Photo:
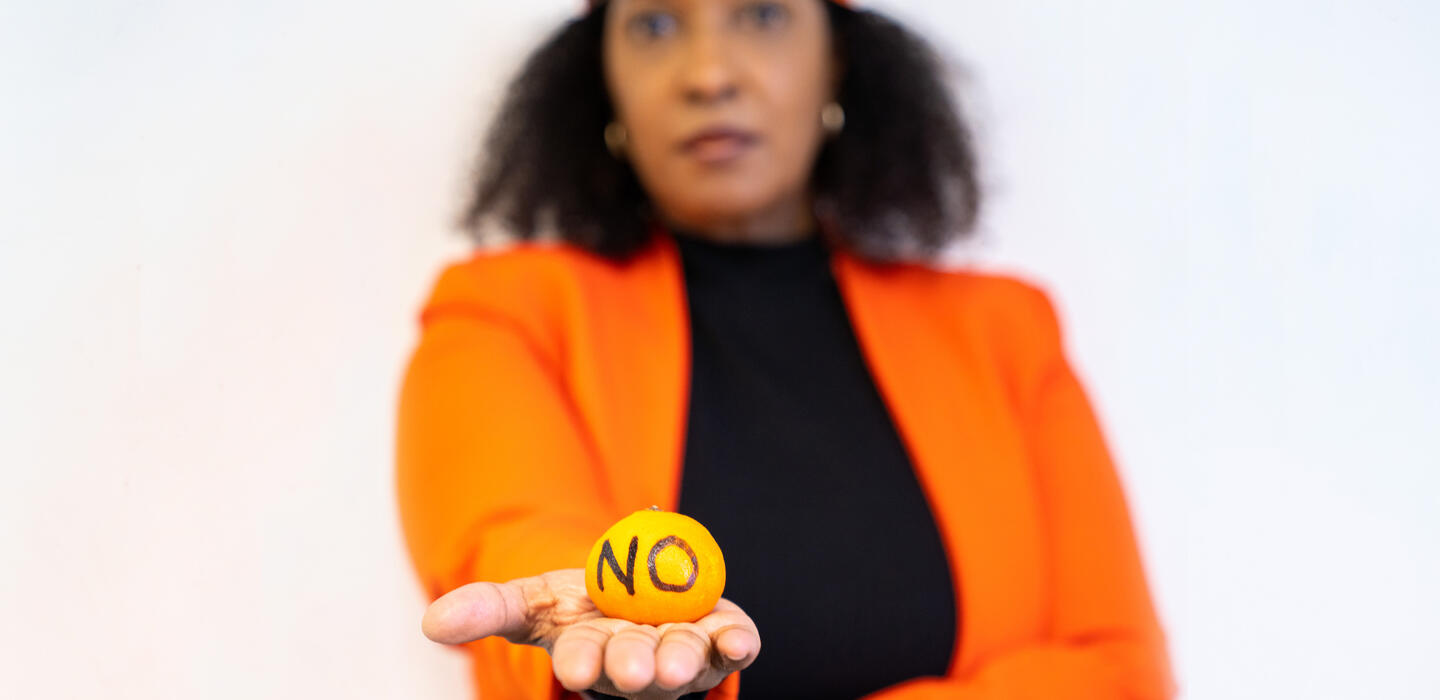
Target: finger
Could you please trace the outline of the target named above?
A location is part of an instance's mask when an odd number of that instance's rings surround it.
[[[715,610],[696,622],[708,635],[719,659],[721,667],[727,670],[738,670],[749,666],[759,653],[761,645],[760,635],[752,619],[733,603],[722,598],[717,604]]]
[[[589,624],[576,624],[561,633],[552,650],[552,666],[556,677],[567,690],[579,692],[593,687],[600,677],[605,646],[612,635],[611,631],[601,626]]]
[[[617,689],[625,693],[638,692],[650,686],[654,679],[655,655],[660,636],[656,628],[648,625],[632,625],[617,630],[606,643],[603,662],[606,674]]]
[[[760,644],[759,636],[754,630],[736,626],[723,629],[712,637],[714,648],[722,660],[722,668],[729,670],[739,670],[748,667],[758,655]]]
[[[691,684],[707,667],[711,649],[711,641],[707,633],[697,625],[689,623],[664,624],[659,627],[661,638],[655,656],[655,684],[666,690],[676,690]]]
[[[494,635],[521,642],[530,639],[531,630],[526,599],[520,586],[515,583],[501,583],[479,582],[465,585],[442,596],[429,606],[422,620],[422,630],[427,637],[434,641],[447,644],[459,644]]]

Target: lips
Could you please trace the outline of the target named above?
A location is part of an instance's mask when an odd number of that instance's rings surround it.
[[[754,133],[731,127],[720,126],[707,128],[697,132],[681,143],[681,151],[704,164],[722,164],[737,159],[750,149],[758,140],[758,136]]]

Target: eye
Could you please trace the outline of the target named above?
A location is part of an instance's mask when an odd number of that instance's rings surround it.
[[[627,22],[627,28],[630,33],[644,40],[653,40],[665,38],[674,34],[678,28],[678,21],[672,14],[656,10],[651,10],[638,13]]]
[[[789,19],[790,13],[787,7],[777,2],[755,2],[744,6],[740,11],[740,18],[745,25],[763,29],[771,29],[781,26]]]

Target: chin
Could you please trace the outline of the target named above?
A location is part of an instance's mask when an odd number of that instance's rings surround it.
[[[742,177],[733,182],[717,183],[698,183],[682,188],[682,192],[672,199],[672,205],[667,207],[678,219],[694,223],[742,219],[766,208],[777,197],[770,187],[758,187],[754,181],[744,182]]]
[[[718,223],[726,223],[745,220],[759,210],[759,207],[743,206],[738,206],[733,202],[706,202],[674,209],[676,219],[685,226],[692,227],[701,227]]]

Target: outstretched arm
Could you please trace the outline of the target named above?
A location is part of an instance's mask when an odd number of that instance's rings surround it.
[[[421,338],[408,361],[399,399],[396,468],[399,514],[412,562],[429,600],[474,581],[508,581],[544,571],[579,566],[595,536],[619,516],[608,510],[596,460],[589,450],[562,391],[556,363],[525,325],[486,305],[473,289],[472,270],[454,265],[443,273],[423,314]],[[486,697],[554,698],[562,694],[544,650],[514,645],[496,637],[468,644],[478,690]]]
[[[400,514],[412,560],[432,603],[423,630],[436,641],[467,645],[475,665],[475,679],[482,697],[550,698],[591,687],[636,696],[667,697],[673,689],[706,690],[752,660],[758,651],[758,636],[736,640],[749,618],[727,601],[699,623],[658,629],[603,618],[589,602],[578,570],[562,572],[583,562],[595,537],[622,515],[613,507],[599,466],[564,390],[555,358],[530,326],[489,305],[469,288],[469,270],[454,266],[444,273],[423,315],[422,336],[408,363],[400,396],[397,467]],[[735,681],[731,678],[710,697],[733,697]],[[706,622],[724,625],[706,630]]]

